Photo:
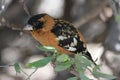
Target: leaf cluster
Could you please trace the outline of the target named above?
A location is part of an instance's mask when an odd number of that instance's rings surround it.
[[[97,66],[99,65],[93,67],[93,65],[92,67],[93,63],[82,55],[81,53],[75,54],[75,57],[70,57],[69,55],[65,54],[59,54],[55,48],[51,47],[43,46],[44,47],[40,46],[37,48],[43,51],[50,51],[54,53],[52,56],[46,57],[37,61],[36,61],[29,63],[28,63],[24,66],[28,68],[33,68],[37,69],[43,67],[49,63],[50,62],[51,62],[55,65],[54,70],[58,72],[67,70],[67,71],[71,72],[72,70],[74,73],[71,74],[73,74],[75,75],[75,77],[71,77],[66,80],[89,80],[91,80],[86,76],[85,72],[87,69],[89,70],[94,77],[99,78],[115,79],[117,77],[110,75],[100,72],[100,66]],[[16,72],[19,73],[21,72],[21,69],[18,63],[15,63],[15,66],[14,64]],[[88,68],[93,68],[91,69]],[[76,73],[78,74],[74,74],[75,73]]]

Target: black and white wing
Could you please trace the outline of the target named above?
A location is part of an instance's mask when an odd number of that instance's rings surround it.
[[[55,19],[55,23],[56,23],[54,27],[53,25],[53,29],[50,31],[56,35],[59,42],[59,44],[58,45],[67,50],[73,53],[77,53],[82,52],[86,50],[86,47],[83,46],[84,42],[83,44],[83,41],[80,40],[80,37],[77,30],[73,27],[73,25],[66,21],[61,20],[57,19]]]

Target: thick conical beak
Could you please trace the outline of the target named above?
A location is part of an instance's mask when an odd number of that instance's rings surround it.
[[[33,30],[33,26],[28,24],[22,29],[25,30]]]

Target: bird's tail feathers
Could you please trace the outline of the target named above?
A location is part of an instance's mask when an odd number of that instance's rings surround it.
[[[93,59],[92,58],[92,57],[88,51],[86,52],[84,52],[83,55],[92,62],[94,62],[92,63],[96,66],[97,65]]]

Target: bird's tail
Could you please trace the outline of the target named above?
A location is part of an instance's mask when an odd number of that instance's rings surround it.
[[[97,65],[93,59],[92,58],[92,57],[88,51],[86,52],[84,52],[83,55],[88,59],[93,62],[94,65],[96,66]]]

